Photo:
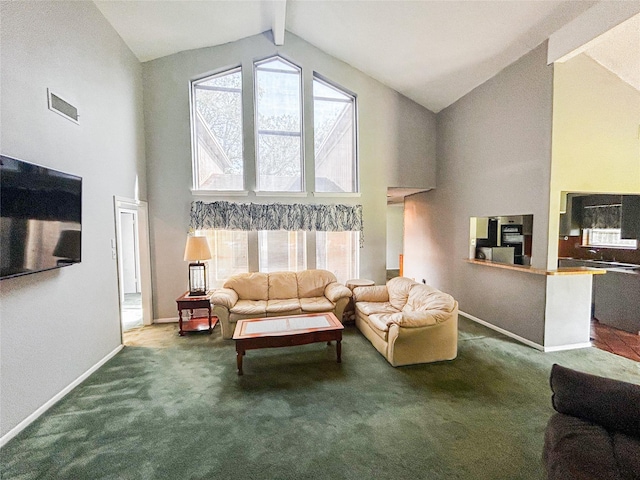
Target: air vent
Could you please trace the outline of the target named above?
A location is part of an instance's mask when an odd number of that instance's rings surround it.
[[[47,89],[48,99],[48,108],[53,111],[74,122],[75,123],[79,123],[78,119],[79,117],[78,111],[76,107],[75,107]]]

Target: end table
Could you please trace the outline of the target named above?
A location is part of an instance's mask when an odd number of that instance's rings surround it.
[[[355,322],[356,313],[355,310],[355,305],[353,297],[350,297],[347,305],[344,310],[343,315],[343,323],[351,323]],[[365,286],[374,286],[375,282],[371,280],[367,279],[350,279],[345,282],[345,286],[353,292],[356,287]]]
[[[210,299],[213,292],[209,292],[205,295],[199,296],[191,296],[186,292],[176,300],[179,316],[179,335],[184,336],[185,332],[196,332],[207,331],[210,335],[218,321],[218,317],[212,316],[211,304]],[[198,309],[206,309],[208,312],[208,316],[201,316],[195,317],[193,312]],[[189,310],[188,319],[183,320],[183,310]]]

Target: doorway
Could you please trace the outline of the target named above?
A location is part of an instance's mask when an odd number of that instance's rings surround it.
[[[148,210],[146,202],[125,199],[114,197],[116,226],[116,252],[118,280],[121,333],[152,323],[151,279],[150,270],[148,223]]]

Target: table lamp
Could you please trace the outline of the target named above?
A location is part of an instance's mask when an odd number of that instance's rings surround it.
[[[189,296],[197,296],[206,295],[207,291],[207,284],[206,265],[201,261],[207,260],[212,258],[206,237],[202,236],[188,236],[184,256],[184,261],[190,261],[189,266]]]

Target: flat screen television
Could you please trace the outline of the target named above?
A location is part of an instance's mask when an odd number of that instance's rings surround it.
[[[81,239],[82,181],[81,177],[0,155],[0,279],[8,278],[57,268],[75,264],[81,262]]]

